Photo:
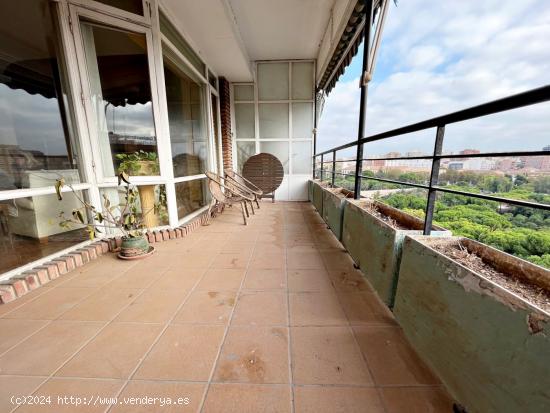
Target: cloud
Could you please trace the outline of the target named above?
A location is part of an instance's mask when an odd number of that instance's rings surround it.
[[[407,0],[390,7],[374,79],[369,86],[367,120],[367,134],[384,131],[541,86],[550,84],[550,49],[547,44],[550,37],[550,8],[545,0],[506,1],[488,0],[439,1],[431,0]],[[550,143],[550,104],[546,103],[449,126],[446,130],[446,150],[453,151],[474,147],[484,151],[540,149]],[[358,74],[356,79],[339,83],[328,98],[319,125],[319,149],[326,149],[356,139],[359,101]],[[390,150],[405,151],[430,147],[435,131],[428,131],[414,136],[405,136],[369,146],[370,153],[384,153]]]

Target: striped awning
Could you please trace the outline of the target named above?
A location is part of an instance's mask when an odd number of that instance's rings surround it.
[[[345,70],[350,64],[352,60],[357,54],[365,36],[365,22],[367,8],[370,2],[366,0],[357,0],[357,2],[347,24],[328,64],[319,82],[318,89],[324,91],[325,95],[329,94]],[[370,38],[373,43],[371,48],[371,55],[369,59],[369,67],[371,71],[374,64],[376,51],[380,38],[380,33],[376,33]],[[379,15],[385,15],[385,11],[381,11],[386,5],[387,0],[373,0],[373,6],[374,16]],[[382,30],[383,24],[378,23],[376,29],[377,32]]]

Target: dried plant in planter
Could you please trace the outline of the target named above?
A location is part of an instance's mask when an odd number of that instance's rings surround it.
[[[124,185],[124,201],[114,206],[104,193],[103,196],[103,209],[99,210],[80,196],[71,184],[66,183],[63,177],[56,180],[55,186],[58,199],[62,201],[62,187],[68,187],[82,206],[71,211],[70,218],[62,211],[59,216],[61,220],[59,225],[64,228],[71,228],[75,225],[85,228],[92,240],[106,229],[116,229],[123,233],[120,258],[134,258],[147,255],[153,251],[144,234],[145,227],[143,223],[144,217],[150,213],[158,213],[162,206],[159,202],[148,210],[140,212],[138,201],[139,195],[137,187],[130,184],[129,176],[122,171],[118,176],[119,186]]]

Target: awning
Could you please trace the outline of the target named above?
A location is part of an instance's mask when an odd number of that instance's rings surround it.
[[[345,29],[321,79],[318,86],[325,94],[329,94],[345,70],[350,64],[352,60],[357,54],[365,36],[365,17],[369,1],[365,0],[358,0],[356,5],[349,19]],[[373,26],[376,25],[371,41],[369,64],[370,72],[374,69],[375,57],[381,37],[381,33],[387,5],[387,0],[373,0]]]
[[[147,55],[138,54],[139,55],[111,56],[102,56],[98,58],[102,88],[103,99],[114,106],[121,106],[138,104],[145,104],[151,101],[150,79],[143,74],[148,73]],[[32,95],[39,94],[49,99],[58,97],[61,93],[55,90],[58,86],[57,59],[36,59],[14,62],[0,61],[0,82],[15,90],[23,90]],[[144,67],[146,70],[134,70],[139,66]]]

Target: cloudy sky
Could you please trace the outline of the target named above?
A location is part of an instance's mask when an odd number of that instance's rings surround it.
[[[391,2],[374,77],[369,86],[367,117],[367,135],[387,130],[534,88],[550,84],[550,2],[546,0],[399,0],[397,7]],[[459,124],[449,125],[446,130],[444,151],[456,151],[467,148],[475,148],[485,151],[508,150],[539,150],[550,143],[550,102]],[[327,149],[356,139],[360,91],[358,85],[361,68],[361,55],[356,57],[327,99],[319,125],[318,150]],[[435,129],[425,132],[397,137],[388,142],[372,143],[364,149],[371,154],[381,154],[394,150],[402,152],[417,150],[431,151]]]

